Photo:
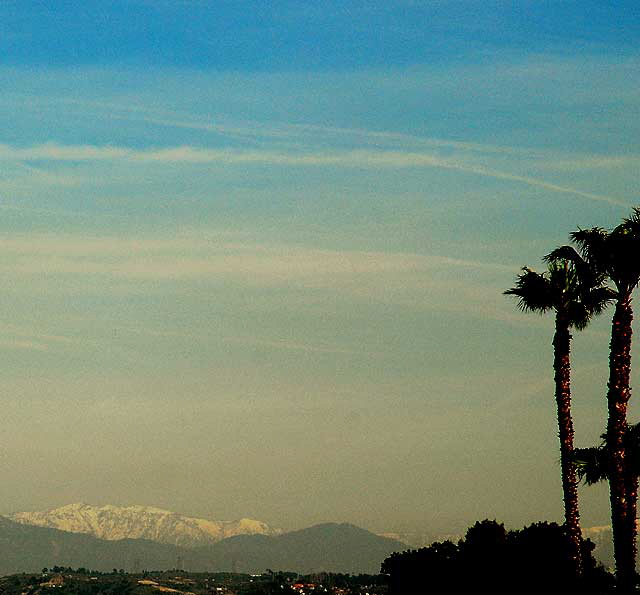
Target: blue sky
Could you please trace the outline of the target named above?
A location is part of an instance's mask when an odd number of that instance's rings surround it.
[[[521,315],[503,294],[523,264],[535,266],[577,226],[614,226],[637,203],[640,88],[638,10],[631,2],[391,2],[255,3],[150,1],[126,2],[4,2],[0,8],[0,116],[5,124],[0,132],[1,268],[5,281],[0,312],[5,453],[4,512],[57,506],[74,501],[152,505],[215,518],[256,517],[281,527],[298,527],[326,520],[350,521],[375,530],[459,531],[481,517],[501,518],[511,525],[562,518],[550,352],[552,319]],[[592,444],[604,428],[608,314],[575,339],[575,412],[578,444]],[[597,488],[583,491],[585,523],[607,523],[607,493]]]
[[[399,67],[429,63],[448,64],[457,61],[490,60],[497,53],[554,51],[579,55],[600,50],[621,54],[634,52],[638,33],[637,6],[624,0],[613,5],[597,2],[526,1],[521,2],[460,0],[379,2],[375,1],[318,2],[312,5],[298,2],[137,0],[75,2],[62,0],[56,3],[7,0],[1,9],[5,31],[1,48],[6,59],[19,64],[51,66],[106,65],[159,65],[222,71],[339,70]]]

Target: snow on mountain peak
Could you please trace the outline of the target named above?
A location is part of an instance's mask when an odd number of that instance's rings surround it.
[[[260,521],[246,518],[234,521],[218,521],[185,516],[167,510],[145,506],[133,505],[124,507],[112,505],[95,506],[83,503],[74,503],[57,508],[38,512],[19,512],[9,516],[12,520],[25,524],[54,528],[70,532],[90,534],[101,539],[114,540],[129,538],[136,539],[140,538],[165,543],[190,547],[209,544],[231,536],[242,534],[274,534],[279,532]]]

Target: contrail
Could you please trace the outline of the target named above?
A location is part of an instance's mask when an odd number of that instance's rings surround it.
[[[18,148],[0,144],[0,160],[9,161],[49,160],[54,161],[116,161],[139,162],[192,163],[198,164],[217,163],[239,164],[245,163],[263,163],[284,166],[326,166],[348,168],[414,168],[427,167],[454,170],[496,179],[517,182],[559,193],[570,194],[591,200],[618,206],[631,207],[630,203],[616,197],[584,191],[573,187],[560,185],[541,179],[515,174],[426,153],[399,151],[356,150],[341,152],[314,152],[308,153],[253,150],[205,149],[188,146],[171,147],[159,149],[135,149],[120,146],[64,145],[51,143],[25,148]]]

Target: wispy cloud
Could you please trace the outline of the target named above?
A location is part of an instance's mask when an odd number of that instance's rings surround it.
[[[125,161],[135,163],[154,163],[225,164],[229,165],[266,164],[277,166],[304,167],[375,168],[433,168],[453,170],[495,179],[514,182],[614,205],[629,207],[630,203],[620,198],[587,191],[537,178],[511,173],[456,159],[451,159],[432,154],[418,152],[355,150],[340,152],[289,153],[264,150],[205,149],[188,146],[143,150],[112,146],[73,145],[60,145],[52,143],[25,148],[18,148],[0,144],[0,160],[17,161],[47,160],[52,161]]]
[[[39,351],[48,351],[48,346],[44,343],[34,341],[19,339],[0,339],[0,349],[16,350]]]
[[[158,238],[78,237],[67,235],[58,236],[46,234],[38,236],[17,236],[0,238],[0,248],[7,259],[0,263],[0,270],[21,274],[96,274],[134,278],[149,278],[172,279],[223,276],[251,278],[265,282],[347,275],[374,275],[400,273],[414,273],[436,269],[464,268],[472,270],[514,271],[515,266],[415,253],[315,249],[298,245],[278,244],[260,244],[229,241],[228,237],[196,235],[167,239]]]
[[[71,176],[53,171],[46,171],[40,168],[30,165],[19,159],[10,159],[10,167],[5,163],[0,174],[0,189],[9,190],[24,189],[25,186],[31,186],[35,184],[41,186],[71,187],[78,186],[82,180],[76,175]]]
[[[301,342],[278,339],[268,339],[253,337],[224,337],[223,342],[251,346],[269,349],[277,349],[315,353],[337,354],[350,355],[373,355],[374,353],[369,350],[354,350],[342,348],[335,346],[324,345],[306,342]]]
[[[547,168],[562,171],[574,171],[600,169],[616,169],[626,167],[634,167],[636,171],[640,168],[640,155],[615,155],[611,156],[601,155],[588,156],[569,158],[558,158],[553,160],[545,161],[542,165]]]
[[[318,145],[329,139],[345,141],[356,144],[376,143],[379,147],[382,143],[394,146],[401,144],[407,147],[422,147],[454,149],[467,152],[487,154],[516,155],[532,157],[548,157],[548,152],[527,148],[504,146],[453,140],[380,130],[372,130],[321,125],[278,122],[263,122],[255,121],[238,123],[217,119],[211,123],[170,113],[163,117],[146,116],[129,110],[124,106],[117,106],[129,113],[110,116],[117,119],[139,121],[165,127],[181,128],[204,131],[219,135],[251,142],[263,141],[284,140],[314,144]]]
[[[0,238],[0,271],[19,293],[21,287],[32,293],[34,281],[51,291],[82,295],[97,286],[110,295],[123,292],[139,295],[167,290],[168,283],[184,289],[195,283],[215,284],[223,292],[229,287],[241,288],[251,296],[251,302],[242,307],[262,309],[284,304],[293,309],[335,309],[337,303],[386,304],[402,310],[452,312],[513,324],[545,324],[534,317],[523,317],[509,307],[501,293],[511,280],[518,265],[448,257],[440,255],[396,252],[320,249],[294,244],[249,242],[228,232],[218,235],[195,232],[182,236],[167,238],[151,236],[134,239],[111,236],[93,237],[47,234]],[[260,337],[232,337],[229,342],[243,341],[256,346],[302,351],[335,352],[334,346]],[[17,339],[62,346],[66,338],[54,339],[55,331],[50,337],[12,333]],[[183,337],[184,329],[158,329],[158,336]],[[121,329],[136,333],[136,327]]]
[[[29,328],[11,323],[4,322],[0,322],[0,348],[39,351],[46,351],[55,346],[69,346],[81,343],[80,340],[64,335],[56,334],[45,332],[38,328]]]

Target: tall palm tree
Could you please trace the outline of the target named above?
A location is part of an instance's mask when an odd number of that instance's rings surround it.
[[[608,412],[607,431],[606,435],[613,537],[617,581],[623,592],[632,591],[635,581],[637,482],[628,481],[627,456],[625,438],[627,430],[627,408],[630,395],[631,348],[632,334],[632,295],[640,279],[640,208],[635,207],[630,216],[610,232],[598,227],[574,232],[569,235],[579,248],[580,254],[569,246],[560,247],[548,256],[549,261],[569,259],[577,268],[589,266],[605,275],[612,281],[616,288],[615,309],[612,322],[609,363],[609,376],[607,396]]]
[[[539,273],[525,267],[517,278],[516,285],[503,293],[519,297],[518,306],[521,310],[542,313],[555,311],[555,332],[553,340],[555,393],[559,430],[561,471],[565,518],[565,525],[572,544],[572,557],[574,561],[576,574],[582,574],[581,539],[576,471],[572,456],[574,433],[571,411],[570,374],[570,359],[571,327],[580,330],[586,327],[593,316],[601,312],[611,300],[612,292],[603,285],[603,277],[586,266],[580,268],[568,260],[556,259],[548,263],[547,271]]]

